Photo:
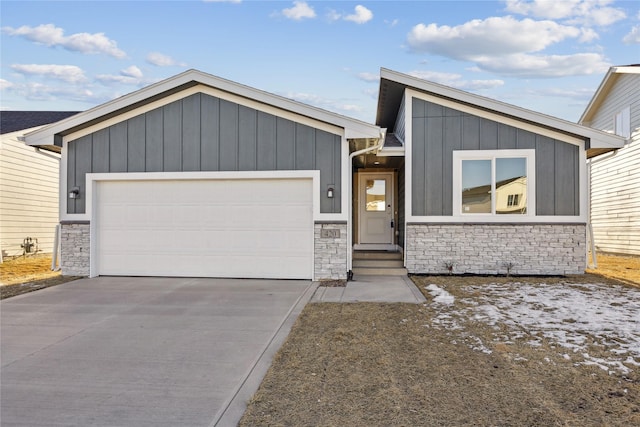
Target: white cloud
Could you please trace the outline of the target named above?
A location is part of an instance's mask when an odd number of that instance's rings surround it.
[[[327,16],[327,19],[332,22],[340,20],[342,17],[342,15],[336,11],[332,9],[330,9],[326,16]]]
[[[168,66],[186,66],[186,64],[179,62],[175,60],[171,57],[158,52],[150,52],[146,57],[146,62],[153,65],[161,67]]]
[[[282,10],[282,14],[289,19],[298,20],[314,18],[317,16],[313,8],[303,1],[294,1],[294,6],[291,8],[286,8]]]
[[[363,24],[373,19],[373,14],[370,10],[365,7],[361,5],[357,5],[355,9],[353,14],[344,15],[332,9],[328,12],[327,17],[329,21],[333,21],[342,20],[353,22],[359,24]]]
[[[134,78],[142,78],[143,74],[141,70],[136,66],[133,65],[125,69],[121,70],[121,75],[126,76]]]
[[[378,99],[379,89],[380,88],[376,87],[374,88],[368,88],[364,90],[363,91],[364,94],[372,98],[372,99],[376,100]]]
[[[626,35],[624,37],[622,40],[625,44],[640,44],[640,25],[637,25],[632,28],[630,32]]]
[[[506,0],[506,9],[508,12],[545,19],[564,20],[568,23],[580,24],[584,25],[607,26],[612,24],[625,18],[627,14],[621,9],[608,6],[614,2],[611,0]]]
[[[504,17],[493,17],[482,20],[473,20],[454,27],[433,25],[417,24],[408,35],[408,44],[415,51],[437,54],[457,59],[469,60],[481,56],[499,56],[525,52],[533,52],[540,51],[553,44],[568,38],[577,38],[583,33],[577,28],[558,24],[552,21],[536,21],[529,19],[518,20],[510,16]]]
[[[500,75],[539,78],[543,78],[597,74],[603,74],[609,69],[610,65],[604,58],[602,54],[596,53],[580,53],[569,55],[539,55],[515,54],[499,57],[492,57],[476,58],[477,65],[485,71],[489,71]]]
[[[384,20],[384,23],[390,27],[395,27],[399,22],[399,20],[398,19],[395,19],[391,20]]]
[[[370,10],[365,7],[361,5],[357,5],[355,8],[355,13],[344,17],[344,20],[354,22],[358,24],[363,24],[369,21],[373,18],[373,14]]]
[[[149,83],[144,77],[142,71],[136,66],[131,66],[120,71],[118,75],[107,74],[103,74],[96,76],[96,80],[104,84],[124,84],[138,86],[142,86]]]
[[[79,101],[95,105],[107,101],[108,97],[98,96],[89,89],[83,85],[78,84],[70,85],[58,85],[52,86],[42,83],[32,82],[24,84],[13,84],[10,91],[30,101],[54,101],[58,100],[71,101]]]
[[[593,30],[590,28],[581,28],[581,36],[579,37],[579,41],[585,43],[590,42],[594,40],[599,39],[599,35]]]
[[[357,77],[361,80],[368,82],[377,82],[381,79],[378,75],[372,73],[366,72],[362,72],[357,74]]]
[[[7,27],[3,27],[2,31],[12,36],[19,36],[31,41],[51,47],[59,46],[67,50],[87,54],[105,54],[117,58],[122,58],[126,57],[125,52],[119,49],[116,42],[106,37],[104,33],[77,33],[65,37],[63,29],[52,24],[44,24],[36,27],[22,26],[18,28]]]
[[[296,101],[332,111],[341,112],[358,112],[363,111],[361,107],[357,105],[335,100],[324,98],[317,95],[305,93],[298,93],[290,92],[282,95],[288,98]]]
[[[588,101],[592,98],[593,94],[593,88],[570,89],[560,88],[544,88],[546,89],[527,90],[527,93],[537,96],[546,98],[551,97],[555,97],[567,99],[571,99],[583,101]]]
[[[485,80],[465,80],[460,74],[452,73],[446,73],[431,71],[412,71],[407,74],[415,77],[426,80],[445,85],[450,87],[467,90],[475,90],[490,89],[504,85],[504,81],[499,79]]]
[[[11,69],[23,75],[36,76],[47,78],[51,78],[75,84],[80,83],[88,81],[87,80],[82,69],[76,66],[72,65],[35,64],[11,64]]]
[[[3,90],[11,88],[15,85],[14,84],[4,79],[0,79],[0,90]]]

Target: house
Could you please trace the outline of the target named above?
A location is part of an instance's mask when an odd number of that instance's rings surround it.
[[[586,264],[587,180],[585,159],[622,146],[624,140],[620,137],[490,99],[382,68],[376,123],[403,143],[404,154],[385,164],[393,170],[392,178],[398,181],[396,242],[404,251],[405,266],[410,273],[445,273],[447,264],[454,264],[456,273],[492,274],[504,273],[508,264],[514,274],[583,274]],[[370,180],[366,166],[381,160],[371,157],[362,170]],[[505,194],[508,208],[503,209]],[[385,154],[383,148],[377,156]]]
[[[84,275],[189,276],[323,279],[346,279],[353,270],[354,250],[399,251],[409,273],[442,273],[445,260],[456,258],[459,272],[494,273],[501,262],[516,262],[514,273],[561,274],[585,271],[586,184],[585,158],[594,150],[612,150],[624,144],[620,137],[382,69],[377,124],[369,124],[197,71],[193,69],[26,135],[26,144],[62,153],[60,206],[63,274]],[[519,182],[518,194],[517,209],[498,215],[492,201],[489,212],[471,213],[463,211],[462,189],[487,185],[493,201],[497,181]]]
[[[26,146],[23,141],[24,134],[35,130],[44,125],[52,123],[76,114],[76,112],[42,111],[1,111],[0,119],[0,258],[37,253],[52,253],[55,229],[59,222],[58,207],[59,155]]]
[[[611,67],[579,120],[580,124],[588,126],[621,136],[626,139],[624,146],[608,154],[592,158],[588,163],[591,196],[590,205],[591,222],[596,249],[603,252],[634,255],[640,255],[640,65],[635,65]]]

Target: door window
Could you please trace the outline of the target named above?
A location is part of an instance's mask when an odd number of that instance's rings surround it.
[[[371,212],[382,212],[386,210],[386,179],[366,179],[366,211]]]

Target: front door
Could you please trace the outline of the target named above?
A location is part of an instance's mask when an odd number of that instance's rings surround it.
[[[359,215],[358,222],[359,236],[358,243],[366,245],[392,245],[394,242],[395,226],[394,221],[394,211],[393,172],[374,172],[368,173],[364,172],[358,174],[359,180]]]

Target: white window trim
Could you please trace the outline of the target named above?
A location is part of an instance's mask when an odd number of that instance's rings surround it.
[[[501,223],[524,222],[529,222],[535,217],[536,205],[535,194],[536,196],[535,181],[535,150],[531,149],[516,149],[512,150],[458,150],[453,152],[453,215],[446,218],[454,221],[469,222],[496,222]],[[499,215],[495,213],[462,213],[462,160],[492,160],[492,192],[496,192],[493,188],[495,184],[495,159],[504,158],[515,158],[513,157],[526,158],[527,188],[527,212],[524,214],[519,214]],[[492,197],[492,212],[495,211],[496,196]]]
[[[630,106],[627,107],[619,111],[614,115],[613,122],[614,133],[627,139],[624,144],[628,143],[631,135],[630,114]]]

